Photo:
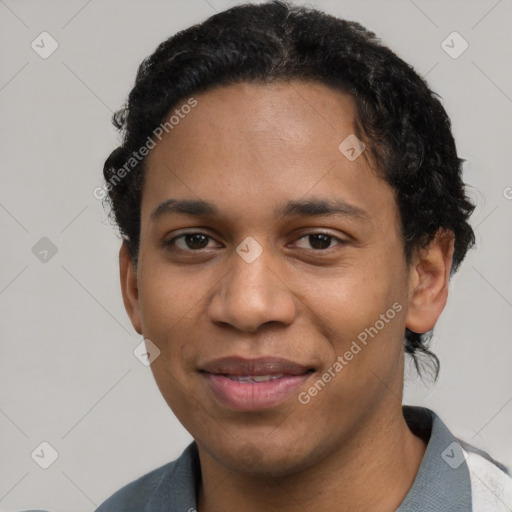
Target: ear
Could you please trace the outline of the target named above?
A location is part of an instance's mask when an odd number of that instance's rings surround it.
[[[446,230],[439,230],[435,237],[428,246],[417,250],[411,260],[409,279],[409,297],[408,310],[406,318],[406,327],[416,333],[425,333],[433,328],[447,303],[450,272],[453,256],[455,238],[453,232]]]
[[[133,326],[137,333],[142,334],[142,325],[140,311],[138,288],[137,275],[136,269],[133,264],[130,258],[127,244],[124,241],[119,251],[120,278],[124,306]]]

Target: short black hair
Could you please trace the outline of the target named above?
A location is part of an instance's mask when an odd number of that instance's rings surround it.
[[[267,83],[297,79],[322,83],[353,97],[357,107],[357,126],[382,178],[393,187],[401,218],[405,257],[409,263],[414,249],[426,246],[440,230],[450,230],[455,237],[451,275],[457,270],[467,251],[476,241],[468,220],[475,207],[466,196],[462,175],[462,160],[458,158],[449,118],[438,97],[412,67],[381,43],[375,34],[356,22],[344,20],[309,7],[292,5],[284,1],[271,1],[263,4],[245,4],[231,8],[180,32],[161,43],[140,65],[133,88],[124,107],[114,114],[113,123],[122,133],[122,143],[106,160],[103,171],[113,216],[126,245],[133,263],[137,264],[140,233],[140,214],[145,158],[133,158],[178,103],[196,94],[213,88],[242,82]],[[440,362],[428,348],[432,333],[414,333],[406,328],[404,344],[419,372],[418,356],[426,356],[437,378]]]

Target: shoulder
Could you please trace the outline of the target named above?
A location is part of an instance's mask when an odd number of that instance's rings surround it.
[[[485,512],[491,510],[494,512],[509,512],[512,507],[512,479],[507,468],[493,459],[486,453],[476,449],[465,443],[461,443],[469,472],[470,475],[473,507],[474,512]]]
[[[502,464],[493,459],[489,454],[454,436],[438,415],[429,409],[407,406],[404,411],[404,416],[412,432],[426,440],[427,448],[412,487],[398,510],[402,512],[410,512],[427,509],[424,503],[428,503],[428,510],[460,510],[476,512],[512,512],[512,480],[508,469]]]
[[[142,476],[120,489],[99,507],[95,512],[157,512],[171,510],[187,510],[195,506],[195,497],[197,484],[200,478],[200,467],[197,446],[193,441],[177,459],[158,468]]]
[[[143,510],[151,497],[162,481],[170,478],[175,469],[177,461],[172,461],[142,476],[121,488],[101,505],[95,512],[139,512]]]

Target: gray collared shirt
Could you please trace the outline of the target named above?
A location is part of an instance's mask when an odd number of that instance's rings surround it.
[[[418,407],[403,406],[404,416],[412,431],[424,439],[428,444],[418,472],[411,488],[396,512],[472,512],[472,495],[470,473],[460,444],[437,415],[429,409]],[[124,487],[101,505],[96,512],[192,512],[196,510],[196,498],[201,478],[199,459],[196,442],[192,442],[176,460],[152,471]]]

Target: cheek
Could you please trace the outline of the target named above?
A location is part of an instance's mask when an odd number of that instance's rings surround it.
[[[300,300],[313,312],[313,316],[318,319],[318,325],[336,332],[354,335],[379,319],[379,315],[389,309],[395,301],[400,301],[403,294],[393,280],[400,276],[394,276],[380,261],[380,265],[372,265],[361,258],[358,262],[345,266],[334,273],[330,270],[323,276],[319,272],[309,275],[302,274],[301,279],[303,283]]]
[[[160,351],[160,355],[151,366],[157,383],[166,399],[170,395],[180,395],[179,390],[187,381],[193,369],[194,354],[198,351],[204,339],[201,328],[208,321],[206,303],[215,282],[202,275],[199,277],[161,263],[160,266],[146,264],[146,268],[153,268],[141,278],[139,290],[143,335],[157,345]]]
[[[157,385],[163,397],[176,416],[190,429],[193,425],[186,424],[187,418],[192,418],[201,413],[198,402],[193,399],[194,379],[193,356],[199,349],[200,342],[205,340],[199,331],[200,325],[207,320],[204,302],[211,286],[206,279],[198,279],[164,263],[153,264],[146,262],[146,268],[153,269],[142,276],[139,292],[144,337],[150,339],[160,349],[160,354],[153,362],[150,367]]]
[[[404,269],[390,264],[393,259],[389,257],[388,262],[382,256],[375,258],[358,258],[345,268],[338,270],[335,276],[331,275],[322,278],[317,274],[306,279],[303,299],[308,306],[316,329],[329,344],[328,364],[332,366],[340,355],[343,359],[342,368],[332,369],[337,376],[343,373],[344,377],[336,380],[345,390],[349,389],[354,390],[375,380],[375,375],[389,376],[399,370],[398,366],[403,349],[402,342],[405,328],[406,294]]]
[[[374,410],[386,395],[399,396],[401,388],[400,381],[403,374],[403,347],[402,343],[405,324],[404,307],[398,295],[387,289],[376,295],[355,285],[346,287],[343,293],[333,289],[323,295],[317,297],[317,312],[318,330],[323,329],[322,333],[329,345],[329,352],[325,359],[325,365],[317,375],[317,379],[326,379],[329,383],[324,387],[316,381],[312,385],[325,390],[318,393],[315,409],[325,415],[326,421],[332,421],[333,410],[337,419],[344,422],[352,415],[365,414],[369,411]],[[309,388],[306,393],[316,394],[316,390]]]
[[[139,287],[140,304],[143,327],[148,333],[155,332],[161,336],[165,331],[170,331],[175,326],[179,329],[182,323],[186,324],[188,315],[196,315],[202,299],[208,294],[211,285],[207,279],[198,279],[197,275],[192,274],[155,259],[155,261],[146,261],[144,265],[144,272],[141,277]]]

